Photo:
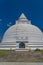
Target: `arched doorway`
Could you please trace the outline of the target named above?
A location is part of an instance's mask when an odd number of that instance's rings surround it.
[[[20,42],[19,47],[20,48],[25,48],[25,46],[24,42]]]

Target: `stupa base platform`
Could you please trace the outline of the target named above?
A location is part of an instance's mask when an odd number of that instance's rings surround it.
[[[14,51],[33,51],[30,49],[17,49]]]

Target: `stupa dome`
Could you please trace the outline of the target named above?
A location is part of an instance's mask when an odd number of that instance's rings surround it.
[[[13,42],[11,43],[15,42],[14,43],[21,41],[33,42],[37,42],[42,41],[40,37],[42,36],[42,34],[41,30],[37,27],[31,24],[31,21],[27,19],[23,13],[22,14],[17,21],[15,25],[11,26],[5,33],[3,37],[3,38],[2,42],[6,42],[4,43],[9,42]]]

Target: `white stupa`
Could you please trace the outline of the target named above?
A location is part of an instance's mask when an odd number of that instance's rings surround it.
[[[23,49],[25,50],[30,49],[38,49],[36,48],[41,49],[43,49],[43,35],[40,29],[34,25],[32,25],[30,20],[27,19],[23,13],[22,13],[18,20],[17,20],[15,25],[11,26],[5,33],[3,37],[2,42],[0,45],[0,49],[13,49],[18,50],[16,49],[22,50],[20,49],[24,50]]]

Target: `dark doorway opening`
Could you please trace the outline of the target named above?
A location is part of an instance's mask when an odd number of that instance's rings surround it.
[[[25,46],[24,42],[20,42],[19,47],[20,48],[25,48]]]

